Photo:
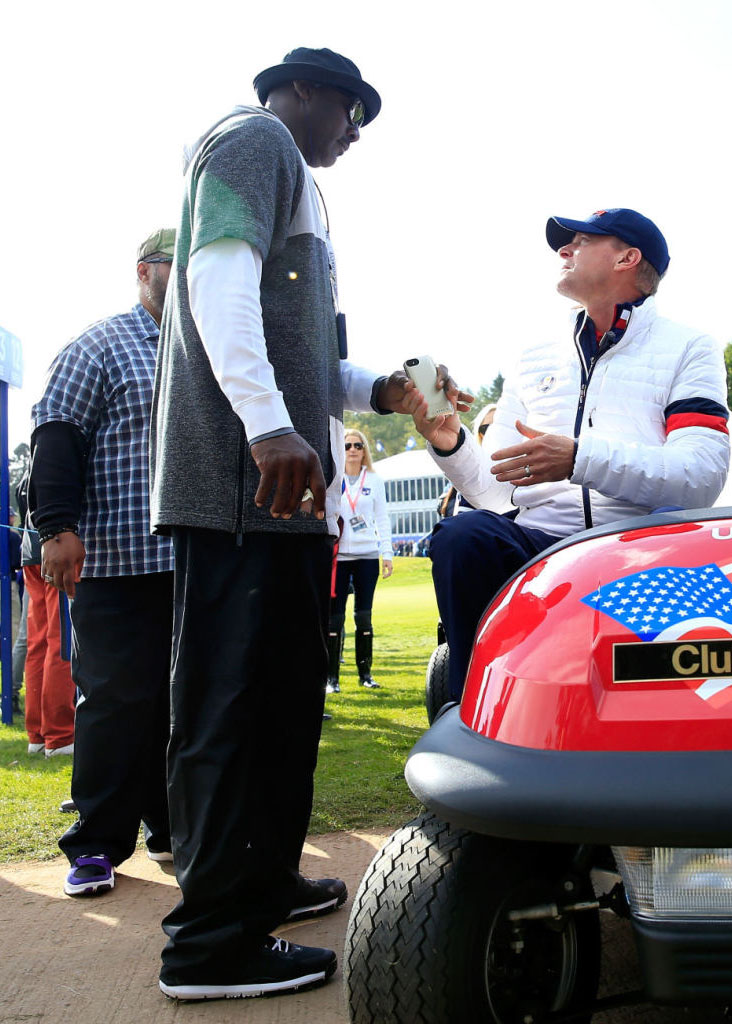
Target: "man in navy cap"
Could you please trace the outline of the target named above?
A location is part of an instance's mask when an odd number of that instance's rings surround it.
[[[725,485],[729,456],[725,370],[721,347],[712,338],[659,316],[653,297],[670,262],[666,241],[654,222],[630,209],[599,210],[584,221],[553,217],[546,224],[547,241],[562,259],[558,291],[582,306],[572,317],[572,334],[558,343],[538,343],[524,351],[514,376],[508,380],[481,449],[455,415],[427,420],[424,399],[411,383],[408,404],[437,464],[477,511],[442,521],[435,528],[430,547],[437,600],[450,648],[450,685],[453,698],[460,699],[476,627],[489,600],[522,564],[560,538],[584,529],[669,506],[688,508],[711,506]]]
[[[152,462],[152,524],[159,533],[172,533],[176,565],[169,790],[173,850],[182,899],[162,924],[168,936],[159,985],[166,995],[183,999],[249,996],[290,990],[326,981],[337,967],[334,951],[297,945],[269,934],[277,925],[334,910],[346,901],[346,886],[338,879],[310,880],[299,875],[299,863],[310,815],[327,671],[326,643],[332,554],[343,472],[343,407],[386,412],[403,410],[405,374],[377,377],[346,362],[344,319],[338,308],[335,265],[324,208],[309,168],[333,166],[380,111],[380,98],[349,59],[326,49],[299,48],[257,76],[254,84],[263,107],[239,107],[209,130],[190,150],[176,260],[162,329],[153,415]]]

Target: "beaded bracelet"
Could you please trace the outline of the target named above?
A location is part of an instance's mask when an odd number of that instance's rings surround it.
[[[43,544],[57,535],[64,532],[72,532],[78,536],[78,529],[77,525],[66,524],[59,526],[51,526],[39,529],[38,534],[40,543]]]

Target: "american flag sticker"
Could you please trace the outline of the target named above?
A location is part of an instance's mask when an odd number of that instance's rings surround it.
[[[614,580],[581,599],[583,603],[612,618],[637,637],[640,643],[615,644],[613,652],[613,679],[617,683],[667,681],[671,680],[702,681],[695,691],[702,699],[709,700],[732,686],[732,584],[716,564],[695,567],[660,566]]]

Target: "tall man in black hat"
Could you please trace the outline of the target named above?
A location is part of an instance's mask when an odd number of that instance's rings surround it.
[[[331,167],[380,111],[380,98],[351,61],[329,50],[299,48],[254,79],[260,101],[269,108],[240,107],[210,129],[191,149],[170,299],[164,318],[157,373],[152,454],[152,523],[157,532],[173,534],[176,569],[169,791],[174,856],[183,898],[162,924],[167,936],[160,985],[168,996],[186,999],[249,996],[289,990],[327,980],[337,967],[333,951],[299,946],[269,935],[278,924],[337,909],[347,897],[340,879],[308,880],[299,875],[299,862],[309,820],[327,671],[326,641],[332,549],[343,469],[343,409],[401,411],[406,377],[400,373],[378,378],[345,362],[345,327],[337,306],[335,264],[310,167]]]

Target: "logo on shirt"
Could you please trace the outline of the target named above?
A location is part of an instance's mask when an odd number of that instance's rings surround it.
[[[538,392],[546,392],[553,388],[556,382],[555,376],[551,375],[546,375],[538,382],[537,386]]]

